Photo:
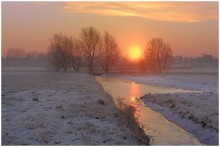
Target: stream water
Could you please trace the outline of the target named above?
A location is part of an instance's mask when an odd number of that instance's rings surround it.
[[[142,101],[137,99],[142,96],[149,93],[153,94],[154,93],[165,93],[186,92],[190,92],[189,90],[179,89],[168,88],[164,87],[147,85],[141,84],[136,84],[138,83],[123,80],[114,78],[106,78],[98,76],[97,75],[96,79],[103,87],[105,91],[109,93],[113,98],[116,103],[120,98],[126,105],[137,105],[135,115],[139,116],[137,118],[139,123],[144,126],[144,130],[147,136],[149,136],[151,140],[151,145],[201,145],[198,139],[192,134],[186,131],[180,127],[173,123],[169,121],[161,114],[155,111],[144,105]]]

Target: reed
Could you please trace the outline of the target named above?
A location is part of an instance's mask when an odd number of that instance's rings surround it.
[[[149,145],[150,143],[150,138],[145,134],[144,130],[144,126],[140,124],[137,120],[137,118],[135,118],[135,114],[136,108],[134,106],[128,105],[124,103],[123,104],[122,98],[118,98],[120,99],[117,99],[117,105],[120,109],[122,112],[126,117],[128,121],[130,129],[129,127],[129,129],[133,132],[135,137],[138,137],[139,141],[144,144]]]

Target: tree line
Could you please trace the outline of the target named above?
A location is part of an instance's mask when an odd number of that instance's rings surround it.
[[[82,28],[78,38],[74,38],[61,34],[55,34],[50,40],[49,51],[53,64],[58,72],[61,68],[65,72],[72,67],[76,72],[79,71],[82,59],[85,59],[89,72],[89,73],[93,73],[95,65],[101,65],[105,73],[109,73],[109,67],[117,63],[120,57],[120,54],[118,44],[114,36],[107,31],[102,34],[96,28],[92,27],[85,27],[87,28]],[[146,66],[153,71],[160,73],[168,69],[172,62],[172,51],[170,46],[168,43],[164,43],[163,39],[159,38],[154,38],[149,41],[145,50],[145,54]]]
[[[119,57],[119,53],[120,54],[118,45],[114,36],[107,31],[106,31],[102,34],[101,35],[100,31],[93,27],[85,27],[87,28],[82,28],[81,32],[78,37],[79,38],[75,38],[69,37],[60,33],[58,34],[53,35],[53,36],[49,41],[49,53],[52,62],[57,71],[58,71],[63,68],[64,72],[67,72],[68,68],[73,68],[75,72],[79,71],[82,60],[84,59],[87,65],[90,74],[94,72],[94,68],[97,64],[101,65],[106,74],[109,70],[109,66],[114,65],[117,61]]]
[[[94,72],[96,67],[101,67],[104,72],[108,74],[110,67],[116,65],[122,58],[118,44],[115,38],[112,34],[107,31],[103,33],[93,27],[86,27],[81,29],[81,31],[76,38],[59,33],[55,34],[49,39],[49,43],[47,55],[55,70],[58,71],[62,70],[66,72],[71,68],[73,68],[75,72],[78,72],[82,66],[82,65],[86,65],[90,74]],[[172,50],[169,44],[164,42],[162,38],[153,38],[147,42],[146,47],[144,53],[145,58],[143,63],[141,63],[146,70],[150,70],[157,73],[161,73],[167,70],[172,65],[173,57]],[[8,49],[6,58],[11,59],[18,57],[23,58],[30,56],[31,57],[38,55],[36,52],[30,52],[28,55],[24,50],[12,48]]]
[[[23,49],[19,48],[10,48],[7,50],[6,59],[10,60],[17,59],[33,58],[39,58],[37,57],[45,56],[45,54],[36,50],[30,51],[28,52]]]

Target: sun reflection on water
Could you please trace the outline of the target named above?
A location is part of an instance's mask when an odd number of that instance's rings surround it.
[[[139,85],[134,83],[132,83],[130,87],[130,95],[129,93],[130,101],[130,106],[131,106],[133,107],[135,111],[134,113],[134,117],[137,121],[140,120],[140,110],[138,106],[138,102],[139,96],[138,98],[139,94]]]
[[[115,102],[121,110],[124,110],[125,114],[129,114],[129,120],[131,115],[134,116],[132,119],[136,120],[136,121],[140,127],[144,128],[145,133],[153,138],[152,145],[169,145],[172,143],[178,145],[178,144],[191,145],[201,145],[198,140],[198,139],[192,136],[182,129],[175,124],[169,121],[160,114],[161,113],[156,112],[145,105],[139,98],[144,95],[150,92],[153,94],[156,93],[166,93],[187,92],[191,92],[191,91],[180,89],[173,89],[164,87],[156,86],[145,85],[136,83],[132,83],[128,81],[119,79],[109,78],[105,81],[103,77],[98,77],[97,79],[102,85],[105,90],[114,98]]]

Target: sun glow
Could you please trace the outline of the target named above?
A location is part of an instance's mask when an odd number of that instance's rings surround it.
[[[133,46],[129,48],[128,51],[128,55],[129,59],[133,60],[137,60],[141,58],[142,54],[142,50],[137,46]]]

